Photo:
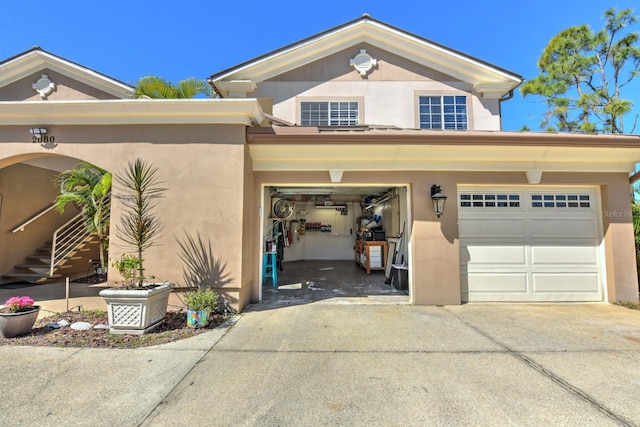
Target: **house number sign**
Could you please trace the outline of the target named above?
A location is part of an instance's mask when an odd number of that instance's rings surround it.
[[[32,138],[32,143],[54,143],[55,141],[55,136],[43,135],[33,135]]]

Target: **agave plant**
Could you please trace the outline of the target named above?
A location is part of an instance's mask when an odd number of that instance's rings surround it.
[[[120,218],[120,223],[116,225],[116,236],[129,245],[135,247],[138,260],[138,271],[137,284],[139,288],[143,287],[144,276],[143,251],[155,243],[162,229],[159,219],[153,212],[159,198],[161,198],[166,189],[158,186],[157,168],[139,158],[130,163],[116,177],[119,184],[123,187],[123,191],[115,196],[124,206],[124,211]]]

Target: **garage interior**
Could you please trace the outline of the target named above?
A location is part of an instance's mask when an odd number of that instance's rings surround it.
[[[408,192],[406,186],[308,186],[273,185],[264,187],[264,218],[261,298],[263,302],[298,304],[336,298],[364,298],[375,301],[409,302],[407,241],[408,231]]]

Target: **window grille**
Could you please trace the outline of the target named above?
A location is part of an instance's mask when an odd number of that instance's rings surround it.
[[[467,97],[464,95],[458,95],[454,96],[448,95],[443,96],[419,96],[419,105],[420,129],[427,129],[464,130],[468,129]]]
[[[301,126],[357,126],[359,123],[359,113],[358,102],[350,101],[316,101],[312,102],[301,102]]]

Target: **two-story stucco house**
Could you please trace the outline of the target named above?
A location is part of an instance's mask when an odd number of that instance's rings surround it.
[[[182,271],[177,240],[186,233],[210,241],[225,278],[219,289],[237,310],[262,298],[263,264],[276,225],[289,241],[280,249],[282,262],[305,259],[354,259],[354,242],[369,219],[378,214],[381,227],[408,269],[408,300],[415,304],[459,304],[466,301],[589,302],[639,301],[629,190],[629,174],[640,159],[640,137],[627,135],[591,135],[501,131],[501,112],[523,80],[519,75],[365,16],[209,76],[219,99],[166,100],[130,99],[132,87],[37,48],[0,63],[0,273],[9,275],[67,219],[48,213],[19,232],[13,230],[51,202],[56,190],[49,184],[58,171],[82,159],[117,173],[127,161],[139,156],[156,165],[169,190],[159,206],[166,238],[147,252],[147,269],[164,280],[181,281]],[[443,212],[435,213],[431,192],[435,188],[447,198]],[[109,256],[116,259],[123,250],[112,228]],[[50,141],[34,138],[31,129],[45,129]],[[382,259],[368,260],[383,268],[389,257],[380,253]],[[114,199],[111,217],[116,218],[122,209]]]

